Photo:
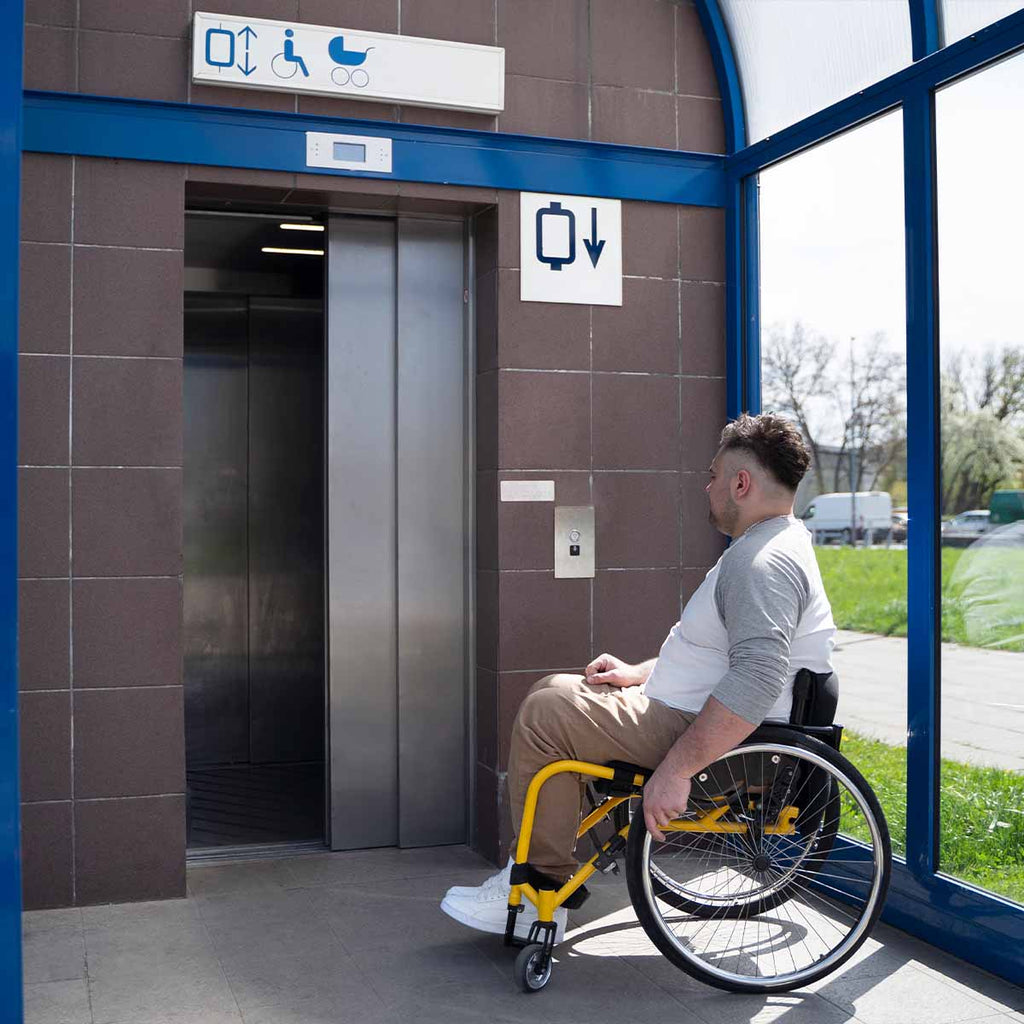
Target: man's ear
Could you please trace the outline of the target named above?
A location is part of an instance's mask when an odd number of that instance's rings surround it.
[[[744,497],[749,493],[751,484],[751,476],[748,470],[741,468],[737,472],[734,478],[735,484],[735,493],[736,497]]]

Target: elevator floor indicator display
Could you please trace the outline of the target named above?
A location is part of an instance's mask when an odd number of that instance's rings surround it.
[[[619,200],[573,196],[521,193],[521,300],[622,306],[621,205]]]

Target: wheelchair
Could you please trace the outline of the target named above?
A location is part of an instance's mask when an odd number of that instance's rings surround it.
[[[579,907],[586,897],[585,883],[596,871],[618,873],[617,856],[624,854],[628,894],[641,926],[654,945],[673,964],[704,983],[733,992],[779,993],[805,986],[831,973],[855,954],[881,913],[891,874],[891,848],[887,824],[877,798],[861,774],[839,751],[843,726],[832,724],[839,690],[836,676],[797,672],[790,723],[761,725],[745,741],[694,777],[686,813],[662,829],[667,841],[658,843],[647,831],[642,813],[643,787],[651,769],[615,761],[605,765],[573,760],[554,761],[535,775],[529,786],[513,865],[505,945],[521,947],[514,965],[514,977],[523,992],[540,992],[551,978],[556,928],[552,914],[558,906]],[[558,890],[529,865],[529,846],[539,791],[550,777],[569,771],[589,780],[592,808],[579,825],[578,839],[589,835],[597,852]],[[513,934],[524,898],[537,906],[537,917],[524,941]],[[612,836],[604,841],[594,830],[605,818],[612,821]]]

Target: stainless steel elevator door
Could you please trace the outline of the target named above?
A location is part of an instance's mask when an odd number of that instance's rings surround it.
[[[466,841],[466,620],[466,353],[463,225],[457,222],[335,217],[329,223],[328,276],[328,552],[331,845],[335,850],[385,845],[418,846]]]

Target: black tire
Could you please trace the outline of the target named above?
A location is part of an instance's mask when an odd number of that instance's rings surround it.
[[[736,799],[732,822],[746,824],[744,833],[722,834],[675,832],[664,845],[655,842],[644,828],[641,803],[627,842],[626,873],[631,902],[646,933],[668,960],[700,981],[729,991],[780,992],[804,986],[830,973],[847,960],[866,939],[882,908],[891,872],[891,850],[885,817],[866,781],[845,758],[821,742],[785,728],[761,728],[753,738],[714,764],[748,764],[751,756],[778,758],[781,765],[792,763],[800,786],[787,791],[781,802],[800,807],[793,836],[758,833],[746,790]],[[867,842],[849,838],[839,830],[841,813],[843,825],[866,834]],[[769,912],[782,906],[776,917]]]
[[[519,987],[526,993],[538,992],[545,987],[550,979],[552,968],[551,956],[544,957],[544,946],[540,943],[532,943],[522,948],[517,956],[514,966],[514,976]],[[547,962],[538,970],[538,965],[542,963],[545,958]]]

